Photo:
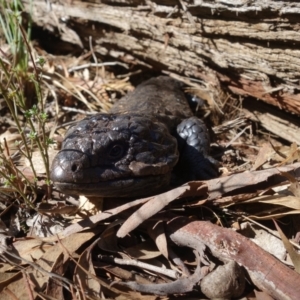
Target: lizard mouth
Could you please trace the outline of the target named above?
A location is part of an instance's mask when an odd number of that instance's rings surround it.
[[[59,182],[55,181],[53,182],[56,188],[64,193],[74,195],[81,195],[97,197],[134,197],[138,196],[140,197],[153,195],[158,193],[158,191],[163,189],[169,185],[170,179],[171,174],[163,174],[165,175],[146,176],[140,177],[126,178],[104,181],[89,183],[79,183]]]

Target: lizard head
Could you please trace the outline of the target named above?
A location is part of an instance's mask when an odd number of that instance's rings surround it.
[[[146,195],[169,184],[171,172],[178,160],[177,140],[169,132],[168,128],[163,124],[143,115],[133,115],[97,114],[97,115],[83,119],[67,131],[62,147],[54,159],[51,168],[51,179],[56,187],[63,192],[69,194],[77,194],[89,196],[97,196],[110,197],[121,196],[125,197]]]

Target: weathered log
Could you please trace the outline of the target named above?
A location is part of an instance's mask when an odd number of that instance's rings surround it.
[[[208,92],[208,100],[218,102],[221,88],[228,88],[232,93],[261,99],[282,109],[298,114],[300,113],[300,88],[299,84],[300,74],[300,35],[299,28],[300,2],[267,0],[262,2],[258,0],[223,1],[196,0],[187,2],[171,0],[166,1],[108,0],[98,4],[87,1],[69,1],[52,3],[50,7],[44,0],[35,0],[32,12],[32,17],[35,23],[51,30],[58,28],[62,38],[70,41],[70,36],[65,34],[71,30],[66,24],[58,23],[60,19],[72,18],[73,27],[78,35],[77,44],[88,45],[88,39],[90,35],[96,45],[96,51],[105,56],[161,71],[175,73],[198,80],[198,88]],[[31,11],[30,0],[22,0],[27,13]],[[93,26],[88,24],[82,25],[79,19],[93,21]]]

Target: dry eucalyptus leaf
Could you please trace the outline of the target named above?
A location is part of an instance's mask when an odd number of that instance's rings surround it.
[[[87,232],[89,233],[84,233],[74,234],[71,236],[61,240],[46,251],[35,263],[39,267],[37,268],[31,265],[25,268],[26,275],[36,279],[33,284],[32,289],[34,297],[38,297],[35,291],[35,284],[38,288],[44,285],[48,282],[50,276],[54,276],[48,272],[53,272],[53,265],[55,268],[55,261],[57,261],[62,253],[64,253],[63,261],[65,262],[68,258],[65,249],[70,253],[75,252],[80,246],[93,237],[96,233]],[[12,292],[17,299],[27,300],[31,299],[28,293],[28,288],[26,284],[26,280],[24,280],[23,275],[24,272],[19,272],[10,279],[9,283],[5,282],[4,286]],[[0,285],[0,299],[9,300],[12,298],[8,297],[3,288]],[[64,278],[60,278],[61,281]],[[62,244],[64,247],[63,249]]]
[[[265,195],[257,197],[243,201],[245,203],[263,203],[275,205],[279,205],[296,210],[300,210],[300,198],[293,196],[285,196],[284,194],[282,194],[277,195]]]
[[[161,255],[160,251],[157,250],[157,248],[152,240],[147,240],[143,242],[134,246],[125,249],[124,252],[130,256],[130,257],[141,260],[147,260],[155,258]]]
[[[105,251],[112,252],[119,252],[120,250],[119,246],[118,245],[116,234],[117,231],[115,226],[119,224],[119,221],[115,221],[106,228],[101,234],[100,238],[98,242],[98,247],[103,250]]]
[[[97,244],[97,239],[95,242],[91,244],[88,248],[83,251],[79,258],[78,263],[74,272],[74,276],[73,280],[85,290],[89,295],[93,295],[94,297],[101,298],[101,285],[99,281],[94,278],[96,278],[96,274],[92,261],[91,252],[96,244]]]
[[[291,183],[289,188],[289,192],[290,191],[292,192],[294,196],[298,197],[300,200],[300,185],[298,181],[295,181]]]
[[[33,262],[39,259],[49,249],[54,246],[50,243],[45,242],[40,239],[32,238],[25,238],[23,239],[17,239],[14,243],[13,245],[19,256],[27,260],[28,261]]]
[[[275,152],[270,144],[271,143],[264,143],[260,149],[255,161],[254,165],[252,168],[252,170],[256,170],[268,161],[274,152]]]
[[[4,148],[5,142],[4,144],[4,139],[5,139],[9,149],[10,153],[10,155],[14,154],[15,151],[19,149],[18,148],[15,143],[16,141],[20,141],[21,139],[21,137],[18,128],[10,126],[7,130],[0,135],[0,143],[3,148]],[[7,154],[6,151],[4,152],[5,156]]]
[[[288,252],[293,263],[296,271],[299,273],[300,273],[300,254],[296,252],[294,248],[285,235],[282,231],[280,227],[278,225],[276,221],[275,224],[275,225],[281,237],[283,243],[285,247]]]
[[[40,152],[36,149],[32,154],[32,159],[33,163],[36,173],[41,174],[45,174],[46,172],[46,171],[43,159]],[[58,151],[51,148],[49,148],[48,151],[49,161],[51,162],[54,158]],[[29,168],[31,167],[30,163],[27,158],[24,158],[24,166]]]
[[[286,156],[287,156],[286,159],[283,160],[280,165],[282,165],[295,162],[295,161],[299,161],[300,157],[300,149],[295,142],[293,142],[290,147],[289,151]]]
[[[62,282],[50,276],[48,281],[47,283],[45,295],[47,298],[60,299],[64,299],[63,286]],[[53,264],[52,267],[52,272],[62,277],[63,277],[64,273],[64,266],[63,264],[64,256],[62,252],[57,258]]]
[[[122,212],[126,211],[127,209],[136,207],[145,203],[154,197],[147,197],[149,198],[145,198],[132,201],[124,204],[112,209],[104,211],[88,218],[86,218],[79,222],[71,225],[64,230],[60,236],[62,237],[66,237],[75,233],[77,233],[87,229],[95,227],[100,221],[103,221],[111,218],[116,216]]]
[[[168,247],[167,240],[164,228],[164,223],[161,221],[160,221],[155,224],[154,224],[152,228],[148,227],[148,232],[150,236],[155,242],[157,247],[162,255],[168,259],[169,255],[168,251]]]
[[[160,211],[166,206],[173,201],[182,197],[191,195],[196,196],[205,196],[207,191],[207,186],[204,182],[198,181],[193,181],[185,184],[179,187],[169,191],[152,197],[153,198],[146,203],[140,208],[136,211],[126,220],[117,233],[117,237],[123,237],[153,215]]]
[[[40,214],[48,214],[55,215],[55,214],[59,215],[68,214],[66,215],[74,214],[78,209],[78,207],[74,205],[71,205],[67,204],[63,201],[54,201],[48,200],[47,203],[40,203],[36,206],[38,207],[37,210]]]

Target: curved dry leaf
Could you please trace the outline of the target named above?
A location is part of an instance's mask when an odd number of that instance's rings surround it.
[[[243,201],[243,203],[262,203],[269,204],[278,205],[290,208],[297,210],[300,210],[300,197],[291,196],[275,195],[264,195],[266,196],[261,196],[257,197],[247,200]]]
[[[42,239],[30,238],[23,238],[25,239],[15,240],[17,241],[13,243],[13,245],[16,251],[20,256],[28,261],[33,262],[37,260],[43,255],[51,248],[53,247],[53,244],[48,243],[41,240]],[[20,263],[23,264],[23,262]],[[24,264],[26,264],[25,261]]]
[[[74,272],[74,276],[73,280],[83,289],[83,292],[88,294],[88,295],[101,298],[100,291],[101,293],[101,285],[99,281],[95,279],[96,275],[96,273],[93,265],[91,256],[91,252],[95,245],[96,245],[98,241],[97,239],[94,243],[84,250],[82,254],[81,254],[77,265]],[[90,276],[90,274],[94,275],[95,276]]]
[[[55,215],[60,215],[67,214],[65,215],[74,214],[78,209],[78,207],[74,205],[66,203],[66,202],[63,201],[49,200],[46,202],[38,203],[37,208],[38,213],[43,214],[48,214],[52,215],[57,214]]]
[[[285,165],[283,164],[291,163],[295,161],[299,161],[300,157],[300,149],[295,142],[293,142],[290,147],[289,152],[286,156],[286,159],[283,160],[280,165]]]
[[[54,299],[64,299],[63,290],[63,286],[61,281],[59,281],[55,278],[50,277],[46,287],[45,296],[47,296],[47,298],[51,297]],[[58,275],[63,276],[64,272],[63,259],[64,261],[64,255],[65,254],[61,253],[53,264],[52,268],[52,272]]]
[[[161,254],[157,249],[153,241],[151,240],[147,240],[143,242],[132,247],[131,247],[124,249],[124,252],[130,256],[136,259],[143,260],[147,260],[155,258],[161,255]]]
[[[117,234],[118,237],[123,237],[142,223],[146,220],[160,211],[166,206],[173,201],[183,197],[192,196],[202,196],[206,195],[207,191],[207,186],[204,182],[198,181],[193,181],[185,184],[179,187],[164,193],[155,196],[136,211],[127,219],[118,231]]]
[[[276,195],[268,195],[264,196],[257,197],[249,200],[244,201],[244,203],[257,203],[274,205],[272,210],[269,205],[265,210],[265,211],[260,208],[259,207],[257,211],[257,215],[252,212],[251,218],[258,220],[267,220],[280,218],[287,215],[298,214],[300,213],[300,199],[294,196]]]
[[[293,174],[287,172],[281,171],[280,174],[285,177],[292,183],[298,182],[297,181],[296,179],[293,175]]]
[[[168,259],[169,255],[168,250],[168,246],[165,231],[164,227],[164,223],[161,221],[159,221],[150,228],[149,226],[148,231],[148,232],[151,238],[155,241],[156,245],[160,252],[164,257]]]
[[[28,292],[26,289],[26,287],[23,282],[24,282],[22,272],[12,274],[6,273],[0,283],[0,291],[1,289],[0,296],[1,300],[5,300],[18,299],[31,300],[28,296]],[[7,289],[9,289],[9,293],[4,292]]]
[[[300,200],[300,185],[298,181],[294,181],[296,182],[292,182],[290,185],[289,190],[290,191],[294,194],[292,195],[299,197]]]
[[[16,145],[16,141],[20,141],[21,140],[21,136],[17,127],[10,126],[7,130],[0,135],[0,144],[3,149],[5,145],[4,140],[5,139],[9,149],[10,153],[10,155],[12,155],[17,151],[19,150],[17,146]],[[3,152],[6,157],[7,155],[6,150],[5,152]]]
[[[264,143],[260,148],[256,158],[253,166],[251,170],[256,170],[260,167],[267,162],[274,153],[275,152],[270,143]]]
[[[38,149],[35,149],[32,153],[32,157],[31,159],[35,169],[36,173],[41,174],[45,174],[46,172],[44,161],[40,152]],[[58,152],[59,151],[51,148],[49,148],[48,151],[49,161],[52,162],[55,156]],[[23,158],[23,162],[21,159],[21,166],[23,163],[23,167],[31,169],[31,165],[28,159],[24,157]]]
[[[300,254],[296,252],[293,246],[289,241],[278,225],[276,221],[274,221],[276,227],[278,231],[286,249],[289,254],[294,266],[296,271],[299,273],[300,273]]]
[[[120,267],[111,265],[105,263],[101,268],[110,273],[114,276],[127,281],[134,279],[134,281],[139,282],[137,283],[151,284],[152,282],[152,281],[136,273],[133,273],[132,271],[124,269]]]
[[[97,243],[99,248],[105,251],[112,252],[119,252],[120,250],[117,239],[116,235],[117,229],[116,231],[116,226],[123,222],[123,220],[117,220],[108,225],[104,231],[101,234],[100,238]]]
[[[131,202],[125,203],[125,204],[109,210],[103,211],[103,212],[85,219],[69,226],[62,232],[59,235],[60,239],[82,231],[85,230],[95,227],[100,221],[103,221],[115,216],[124,211],[130,208],[132,208],[140,205],[145,203],[154,197],[149,197],[147,198],[146,198],[135,200]]]
[[[273,200],[271,195],[270,199],[261,199],[257,202],[260,202],[270,204],[279,205],[294,209],[295,210],[300,210],[300,197],[290,196],[283,196],[276,198],[278,197],[273,197]],[[268,198],[267,196],[266,198]]]
[[[281,218],[288,215],[300,214],[300,210],[294,210],[292,211],[283,212],[277,213],[272,213],[274,214],[269,213],[268,215],[267,211],[265,216],[259,216],[251,215],[248,217],[254,220],[268,220]]]

